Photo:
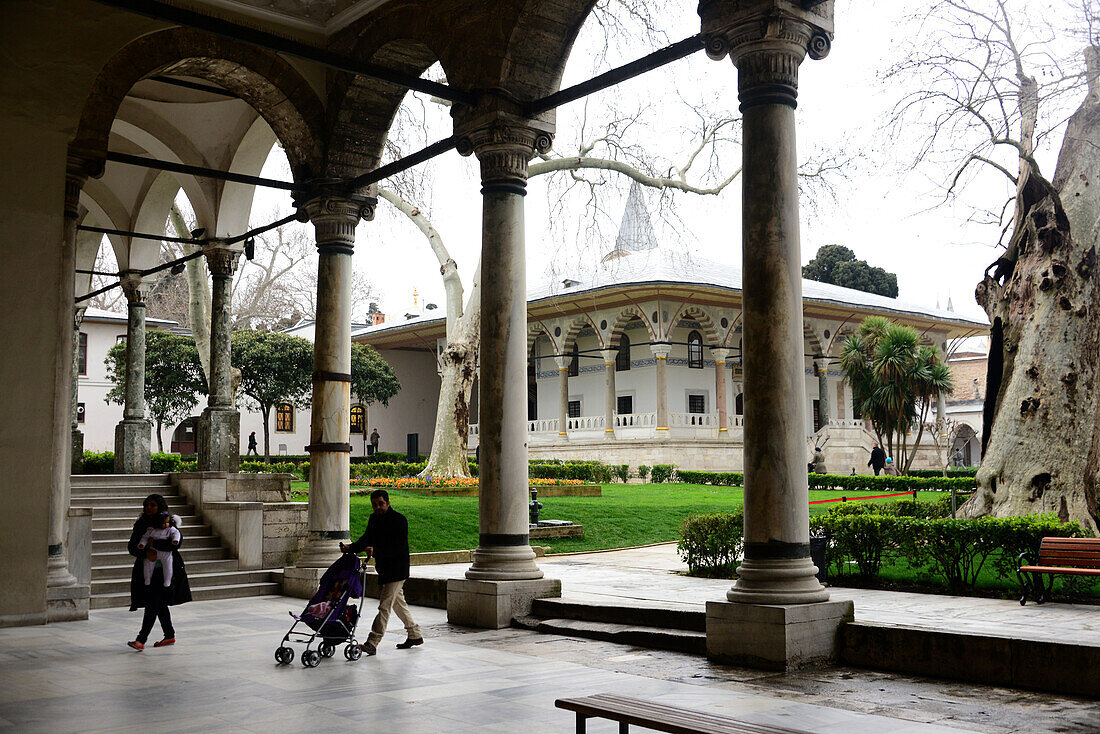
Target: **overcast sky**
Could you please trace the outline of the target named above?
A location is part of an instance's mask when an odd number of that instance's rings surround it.
[[[802,261],[807,263],[821,245],[836,243],[852,248],[858,257],[897,274],[902,301],[945,308],[949,297],[960,315],[983,317],[972,295],[985,268],[997,257],[998,228],[967,223],[973,210],[958,201],[941,206],[943,170],[908,170],[914,141],[891,142],[883,126],[901,91],[878,80],[880,72],[898,59],[915,30],[894,4],[859,0],[837,0],[836,35],[830,55],[823,61],[806,60],[800,70],[798,141],[800,160],[827,148],[840,148],[857,159],[835,183],[836,201],[820,196],[815,209],[805,204],[801,210]],[[660,157],[676,162],[690,146],[685,130],[692,118],[680,100],[703,100],[736,114],[736,73],[730,61],[713,62],[700,53],[653,73],[559,110],[555,151],[575,151],[581,115],[594,119],[611,107],[626,109],[645,104],[649,111],[634,138]],[[612,245],[629,184],[602,187],[603,239],[586,237],[583,201],[575,191],[556,226],[551,228],[547,176],[530,180],[526,202],[529,283],[593,267]],[[444,303],[437,262],[417,229],[380,201],[378,220],[358,227],[355,260],[376,288],[382,309],[396,318],[410,309],[415,288],[424,302]],[[428,212],[468,284],[479,254],[481,206],[476,161],[451,152],[429,163],[430,186],[415,203]],[[717,197],[677,196],[675,227],[655,220],[661,246],[699,258],[741,264],[740,188],[736,181]],[[604,45],[591,22],[583,30],[566,72],[566,86],[652,50],[648,42],[623,43],[611,49],[606,59],[594,60],[594,53]],[[974,181],[966,195],[994,207],[1011,193],[1005,178],[987,173]],[[684,2],[682,12],[670,12],[661,19],[670,42],[699,31],[694,3]],[[451,133],[445,109],[432,110],[432,131],[438,139]],[[270,201],[286,202],[282,192],[262,192],[255,210],[270,211]],[[282,178],[289,175],[275,153],[264,174]],[[720,160],[721,171],[730,172],[741,164],[738,149]],[[646,197],[655,208],[658,195],[650,191]],[[1049,162],[1056,150],[1042,152]]]

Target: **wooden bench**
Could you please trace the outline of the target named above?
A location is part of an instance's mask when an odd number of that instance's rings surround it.
[[[1052,588],[1054,575],[1060,574],[1090,576],[1100,576],[1100,538],[1078,538],[1044,537],[1041,541],[1039,557],[1037,564],[1031,565],[1028,553],[1019,554],[1017,574],[1022,588],[1021,605],[1025,605],[1029,594],[1039,604],[1044,604]]]
[[[694,710],[685,709],[614,694],[598,694],[580,698],[557,699],[555,703],[556,707],[576,712],[576,733],[582,734],[586,732],[587,718],[601,718],[619,722],[619,733],[626,734],[631,724],[645,728],[675,734],[806,734],[806,730],[799,730],[742,721],[730,717]]]

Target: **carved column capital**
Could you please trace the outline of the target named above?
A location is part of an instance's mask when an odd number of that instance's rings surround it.
[[[98,177],[103,173],[104,162],[101,156],[97,156],[71,144],[68,149],[68,154],[66,166],[64,212],[66,217],[75,221],[79,215],[79,197],[83,187],[89,177]]]
[[[614,366],[618,353],[618,349],[605,349],[600,351],[601,356],[604,361],[605,366]]]
[[[555,356],[554,360],[558,368],[559,372],[568,370],[571,357],[565,356]]]
[[[145,297],[149,288],[149,284],[144,282],[140,271],[132,270],[128,270],[120,273],[120,284],[129,304],[145,307]]]
[[[513,100],[497,95],[488,94],[485,105],[476,109],[458,109],[455,114],[456,150],[462,155],[476,154],[480,162],[483,186],[482,193],[493,191],[524,194],[527,177],[527,164],[535,155],[549,152],[553,143],[553,125],[545,121],[525,119],[517,113],[519,109]]]
[[[761,104],[781,104],[796,107],[798,79],[798,67],[807,54],[813,59],[822,59],[829,53],[833,31],[833,1],[813,2],[806,0],[703,0],[699,8],[708,56],[716,60],[729,56],[738,69],[738,88],[741,110]]]
[[[711,348],[711,355],[717,365],[724,365],[728,357],[731,350],[728,348]]]
[[[671,351],[671,345],[666,343],[656,343],[650,345],[651,351],[657,360],[666,360]]]
[[[371,221],[374,217],[377,198],[356,199],[327,195],[322,195],[309,200],[300,209],[315,226],[318,251],[352,254],[354,250],[355,230],[359,220]]]
[[[87,307],[81,303],[74,306],[73,317],[74,330],[78,331],[82,323]]]
[[[232,278],[238,266],[240,256],[244,249],[238,245],[234,246],[226,245],[217,241],[213,241],[203,247],[203,254],[212,277],[219,278]]]

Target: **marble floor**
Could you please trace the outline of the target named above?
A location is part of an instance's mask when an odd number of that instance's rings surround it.
[[[615,692],[812,732],[917,734],[952,731],[1015,732],[1100,732],[1100,702],[840,668],[776,674],[715,664],[698,657],[510,629],[491,631],[451,627],[443,610],[413,607],[427,644],[404,652],[393,647],[404,635],[395,618],[376,656],[349,663],[341,654],[313,669],[275,664],[273,653],[302,601],[282,596],[191,603],[174,609],[178,645],[136,652],[126,647],[140,623],[139,615],[122,609],[94,610],[87,621],[36,627],[0,629],[0,732],[261,732],[471,732],[536,734],[574,731],[574,716],[553,706],[558,697]],[[677,559],[666,545],[654,548],[540,560],[547,576],[562,578],[567,596],[697,604],[721,595],[728,583],[685,578],[669,572]],[[922,599],[878,598],[857,598],[857,615],[951,615],[954,626],[989,615],[1011,617],[1010,602],[986,609],[982,600],[947,601]],[[1053,625],[1083,625],[1085,634],[1095,634],[1100,608],[1087,608],[1087,617],[1048,604],[1042,612],[1067,613]],[[614,723],[596,720],[588,726],[594,734],[617,732]],[[413,574],[462,573],[458,567],[420,567]],[[1022,610],[1030,620],[1033,606]]]

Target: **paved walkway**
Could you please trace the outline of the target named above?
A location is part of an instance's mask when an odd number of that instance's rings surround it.
[[[553,708],[555,698],[599,692],[616,692],[822,733],[930,734],[960,730],[995,732],[1100,732],[1100,706],[1097,702],[839,668],[780,675],[719,665],[697,657],[516,630],[484,631],[450,627],[441,609],[413,608],[428,640],[424,646],[401,652],[392,646],[403,638],[395,620],[377,655],[349,663],[339,654],[316,669],[276,665],[272,654],[302,601],[281,596],[187,604],[174,610],[179,642],[176,646],[137,653],[125,647],[140,622],[138,614],[119,609],[93,611],[89,621],[30,628],[0,629],[0,732],[263,732],[472,732],[537,734],[574,731],[573,715]],[[568,598],[611,598],[699,605],[722,594],[728,583],[690,579],[669,573],[678,563],[668,545],[649,549],[542,559],[547,575],[561,577]],[[951,618],[951,626],[980,622],[974,618],[994,614],[993,628],[1012,623],[1036,624],[1034,611],[1009,602],[858,592],[857,613],[863,618]],[[1100,610],[1046,605],[1042,615],[1055,626],[1078,624],[1077,634],[1096,635]],[[617,731],[611,722],[592,722],[593,734]],[[463,566],[416,568],[461,574]]]

